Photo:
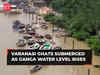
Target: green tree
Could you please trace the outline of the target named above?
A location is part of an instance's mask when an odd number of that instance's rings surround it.
[[[96,33],[99,29],[100,31],[100,13],[99,15],[100,11],[99,9],[100,7],[100,1],[98,0],[52,0],[50,6],[51,7],[57,12],[63,14],[64,18],[65,16],[66,18],[65,20],[61,20],[65,22],[63,26],[62,24],[63,28],[67,28],[68,32],[74,33],[75,30],[76,32],[80,30],[81,30],[88,33],[92,35],[96,35]],[[62,23],[60,20],[58,24],[60,24],[60,22]]]

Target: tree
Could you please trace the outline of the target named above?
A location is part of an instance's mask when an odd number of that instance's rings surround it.
[[[65,26],[66,22],[65,19],[61,16],[57,16],[51,13],[47,14],[44,16],[44,18],[45,20],[52,24],[62,28],[65,28],[66,24]]]
[[[89,37],[89,33],[87,32],[82,31],[78,31],[78,32],[73,33],[73,37],[77,38],[79,40],[84,40]]]
[[[63,28],[67,28],[68,32],[74,33],[76,30],[76,32],[80,30],[81,31],[83,31],[89,33],[91,35],[96,35],[96,33],[99,29],[100,31],[100,13],[99,15],[100,11],[99,9],[100,7],[100,3],[99,5],[100,1],[98,0],[52,0],[50,6],[51,7],[57,12],[63,14],[63,17],[67,17],[66,18],[65,20],[61,20],[65,22],[63,26],[62,24]],[[62,23],[60,20],[58,24],[60,24],[60,22]]]
[[[47,15],[46,14],[47,18],[44,19],[47,19],[48,18],[48,22],[49,20],[51,24],[52,23],[59,27],[64,28],[67,30],[67,31],[71,36],[76,38],[80,40],[87,40],[88,43],[91,49],[95,51],[95,52],[100,54],[100,37],[97,33],[99,30],[100,32],[100,9],[99,11],[100,7],[100,0],[52,0],[50,3],[50,7],[54,9],[53,10],[57,12],[58,13],[62,14],[62,16],[61,17],[53,15],[48,14],[50,15],[49,16]]]

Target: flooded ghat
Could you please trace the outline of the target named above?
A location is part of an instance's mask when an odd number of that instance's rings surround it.
[[[30,68],[31,70],[32,66],[27,66],[29,65],[24,66],[20,65],[9,66],[5,63],[7,62],[6,59],[6,52],[7,48],[16,48],[16,41],[23,35],[18,34],[17,32],[13,32],[12,27],[12,22],[15,20],[19,20],[24,23],[26,23],[26,16],[25,14],[15,15],[10,16],[8,15],[3,14],[5,13],[0,13],[0,74],[5,75],[52,75],[50,74],[55,75],[88,75],[88,69],[92,70],[91,71],[91,75],[100,75],[100,71],[96,69],[95,69],[91,66],[72,66],[62,65],[58,66],[58,65],[53,66],[55,65],[47,66],[45,65],[41,70],[35,73],[30,73]],[[66,49],[72,49],[72,40],[75,40],[76,41],[75,44],[74,48],[77,49],[88,49],[88,46],[83,42],[77,41],[76,39],[70,38],[65,38],[67,39],[65,44],[63,38],[55,38],[54,36],[55,41],[59,47],[60,46],[61,46]],[[52,26],[49,26],[49,30],[48,31],[38,30],[38,33],[45,34],[47,32],[51,34],[52,34],[51,27]],[[98,59],[96,60],[95,61],[97,61],[97,60],[99,61]],[[96,57],[98,58],[100,57]]]

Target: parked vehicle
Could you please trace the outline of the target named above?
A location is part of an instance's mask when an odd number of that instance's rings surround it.
[[[27,35],[27,34],[22,37],[26,40],[28,40],[32,38],[32,36],[31,35]]]
[[[26,30],[24,29],[20,29],[18,30],[20,34],[21,33],[25,34],[26,32]]]
[[[39,49],[40,48],[40,44],[39,43],[36,43],[33,45],[33,49]]]
[[[24,47],[26,44],[25,40],[21,39],[19,39],[16,43],[17,47]]]
[[[42,39],[40,40],[35,41],[41,45],[45,44],[46,42],[47,41]]]
[[[30,35],[34,35],[33,36],[37,33],[31,30],[26,32]]]
[[[44,29],[48,29],[48,26],[46,25],[42,25],[41,28]]]
[[[38,38],[43,39],[45,37],[39,34],[37,34],[36,33],[35,38]]]
[[[20,29],[21,29],[25,28],[25,24],[21,24],[19,25]]]
[[[36,65],[36,66],[32,68],[33,69],[29,71],[32,73],[36,72],[42,69],[42,65]]]
[[[53,46],[54,45],[57,43],[53,40],[50,40],[50,42]]]
[[[29,39],[27,43],[29,44],[27,45],[31,45],[35,44],[35,40],[31,39]]]
[[[45,37],[46,39],[51,40],[52,38],[52,36],[50,34],[46,34]]]
[[[32,26],[29,24],[28,23],[25,27],[25,28],[27,32],[32,30]]]

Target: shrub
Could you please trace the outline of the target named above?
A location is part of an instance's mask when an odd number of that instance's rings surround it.
[[[95,52],[96,55],[100,55],[100,36],[99,35],[97,36],[93,36],[87,39],[86,41],[89,45],[91,49]]]
[[[80,31],[78,32],[74,32],[72,36],[73,37],[78,39],[79,40],[84,40],[89,37],[89,33],[88,32]]]

